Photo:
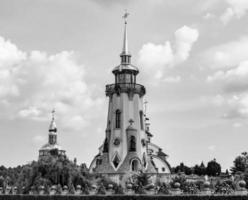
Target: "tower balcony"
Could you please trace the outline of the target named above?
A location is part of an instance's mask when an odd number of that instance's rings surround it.
[[[112,84],[106,85],[106,92],[105,90],[106,96],[112,96],[114,94],[126,93],[131,94],[139,94],[141,97],[145,95],[146,91],[145,87],[142,85],[134,83],[119,83],[115,84]]]

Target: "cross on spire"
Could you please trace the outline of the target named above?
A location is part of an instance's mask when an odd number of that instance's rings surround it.
[[[52,112],[51,110],[52,115],[52,119],[56,118],[55,117],[55,108],[53,108]]]
[[[127,19],[130,13],[129,14],[125,8],[125,12],[123,16],[122,17],[124,20],[126,25],[127,22]]]

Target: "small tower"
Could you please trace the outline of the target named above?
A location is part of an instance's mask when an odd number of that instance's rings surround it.
[[[131,55],[128,49],[127,28],[127,18],[129,14],[125,12],[124,19],[124,34],[122,51],[120,55],[121,61],[119,65],[114,68],[112,72],[115,78],[115,82],[112,84],[106,85],[106,95],[109,99],[106,135],[103,145],[99,149],[99,154],[95,157],[90,166],[90,172],[104,174],[123,174],[133,172],[137,172],[141,170],[148,173],[156,173],[157,171],[155,166],[153,165],[152,158],[148,153],[148,143],[151,141],[147,134],[147,130],[145,122],[145,117],[143,107],[143,98],[146,92],[145,86],[137,83],[136,78],[139,72],[138,68],[131,64]]]
[[[42,146],[42,147],[39,151],[39,159],[49,156],[49,155],[54,156],[66,156],[65,154],[65,150],[62,149],[61,146],[58,145],[57,140],[57,129],[55,121],[55,110],[53,109],[51,113],[52,113],[52,118],[51,122],[49,126],[48,143]]]

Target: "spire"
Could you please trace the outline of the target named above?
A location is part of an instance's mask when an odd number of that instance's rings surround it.
[[[129,12],[128,14],[126,10],[123,16],[124,22],[124,32],[123,45],[122,54],[128,54],[128,46],[127,31],[127,18],[129,14]]]
[[[128,46],[127,31],[127,18],[129,14],[126,10],[123,16],[124,22],[124,32],[123,43],[122,52],[120,56],[121,56],[121,64],[130,64],[130,58],[131,56],[128,51]]]
[[[53,109],[51,113],[52,113],[52,118],[49,128],[49,132],[57,132],[57,130],[55,122],[55,109]]]

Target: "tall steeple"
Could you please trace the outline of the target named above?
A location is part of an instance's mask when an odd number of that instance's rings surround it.
[[[52,118],[49,128],[49,132],[57,132],[57,129],[55,121],[55,109],[53,109],[51,113],[52,113]]]
[[[123,45],[122,54],[128,54],[128,46],[127,31],[127,18],[129,14],[130,13],[125,12],[124,16],[123,14],[124,21],[125,19],[124,24],[124,30]]]
[[[129,14],[126,10],[123,16],[124,22],[124,30],[123,45],[121,55],[120,54],[121,60],[121,64],[130,64],[131,62],[131,55],[128,51],[128,45],[127,30],[127,18]]]
[[[52,118],[49,128],[49,144],[54,145],[52,144],[57,144],[57,128],[55,122],[55,109],[53,109],[51,113],[52,113]]]

